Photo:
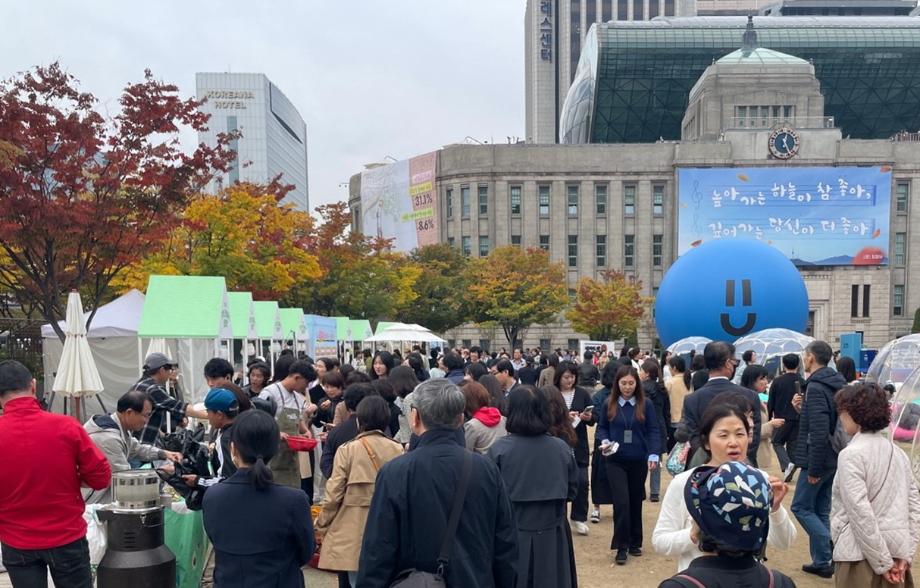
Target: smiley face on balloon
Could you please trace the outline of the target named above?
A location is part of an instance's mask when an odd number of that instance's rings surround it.
[[[660,285],[655,304],[655,320],[660,340],[666,346],[684,337],[701,336],[716,340],[733,341],[747,334],[769,328],[785,328],[800,332],[805,330],[808,317],[808,297],[806,287],[799,271],[783,253],[767,244],[751,239],[724,239],[705,242],[685,253],[670,267]]]

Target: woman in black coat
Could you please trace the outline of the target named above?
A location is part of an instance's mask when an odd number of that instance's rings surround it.
[[[593,507],[591,513],[591,523],[600,523],[600,505],[613,505],[613,499],[610,486],[606,477],[606,469],[599,449],[600,445],[600,437],[595,435],[593,452],[591,457],[590,486]],[[615,361],[608,361],[601,373],[601,383],[603,387],[592,396],[594,418],[595,422],[599,420],[599,411],[605,409],[618,370],[622,365]]]
[[[277,453],[280,437],[278,426],[272,416],[260,410],[251,410],[243,413],[235,420],[232,432],[231,456],[238,469],[232,477],[210,487],[203,500],[203,524],[215,551],[214,584],[222,588],[269,586],[280,588],[304,588],[304,579],[301,569],[312,557],[315,545],[314,533],[307,495],[299,490],[274,484],[267,463]]]
[[[658,421],[661,440],[659,446],[663,451],[667,446],[667,432],[670,421],[670,400],[666,389],[660,379],[660,367],[655,359],[647,359],[642,363],[639,373],[645,397],[652,401]],[[649,473],[650,502],[656,502],[660,501],[660,482],[661,468],[656,468]]]
[[[588,516],[588,496],[589,482],[588,478],[589,454],[587,427],[594,426],[596,422],[592,406],[592,400],[590,394],[585,390],[575,385],[578,377],[577,366],[572,362],[564,361],[559,363],[554,375],[554,385],[560,390],[569,412],[570,419],[575,429],[577,441],[574,451],[575,459],[579,469],[579,483],[577,493],[572,503],[571,518],[575,531],[581,535],[587,535],[589,531],[587,524]]]
[[[531,385],[520,385],[511,390],[508,399],[507,436],[494,441],[487,454],[497,465],[514,510],[518,536],[517,588],[568,588],[577,586],[577,580],[570,527],[566,524],[566,501],[575,498],[578,486],[578,469],[570,447],[560,439],[547,434],[550,426],[549,405],[545,395]]]

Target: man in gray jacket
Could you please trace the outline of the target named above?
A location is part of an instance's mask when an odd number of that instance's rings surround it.
[[[180,462],[183,455],[146,444],[140,443],[131,433],[142,429],[146,424],[153,410],[152,402],[144,392],[137,390],[131,390],[123,395],[118,401],[115,414],[94,416],[85,423],[84,428],[93,442],[104,454],[109,462],[113,473],[132,469],[128,460],[136,459],[144,462],[167,459]],[[84,501],[89,504],[100,503],[108,503],[112,501],[110,487],[100,491],[93,491],[89,489],[82,489]]]

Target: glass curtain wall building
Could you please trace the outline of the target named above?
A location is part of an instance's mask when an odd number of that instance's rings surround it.
[[[744,17],[698,18],[662,18],[647,22],[612,22],[594,26],[586,38],[574,80],[566,98],[560,118],[560,143],[637,143],[679,139],[690,92],[708,65],[737,49],[747,21]],[[917,131],[920,127],[920,67],[920,19],[891,17],[799,17],[777,18],[763,17],[754,19],[759,45],[811,61],[825,97],[825,112],[846,137],[862,139],[887,139],[902,131]]]
[[[230,171],[216,177],[209,187],[212,192],[238,181],[266,183],[281,174],[281,182],[294,185],[294,189],[287,194],[284,201],[303,211],[309,211],[307,157],[307,136],[305,122],[289,99],[262,73],[197,73],[196,78],[197,99],[206,100],[200,109],[211,115],[207,131],[199,133],[199,141],[209,145],[216,145],[218,133],[240,131],[241,137],[229,146],[237,154]]]

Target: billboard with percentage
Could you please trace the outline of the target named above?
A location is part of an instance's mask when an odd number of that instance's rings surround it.
[[[681,168],[678,173],[678,255],[707,240],[749,238],[765,241],[783,252],[798,266],[883,265],[888,264],[889,222],[892,178],[890,168],[886,167],[773,167],[751,168]]]
[[[369,236],[376,236],[393,240],[393,249],[407,253],[417,247],[438,243],[438,212],[435,185],[438,152],[432,152],[409,159],[363,171],[361,175],[361,208],[363,232]]]

